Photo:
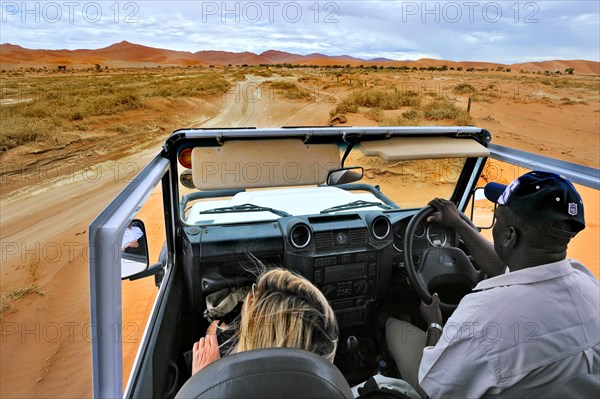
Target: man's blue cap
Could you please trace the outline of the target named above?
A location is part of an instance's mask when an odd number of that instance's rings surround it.
[[[507,186],[499,183],[487,183],[484,192],[486,197],[491,201],[508,207],[524,222],[550,235],[563,238],[571,238],[585,228],[583,203],[579,194],[569,180],[562,176],[552,173],[540,171],[535,171],[524,174]],[[555,226],[562,222],[568,222],[571,231],[566,231]]]

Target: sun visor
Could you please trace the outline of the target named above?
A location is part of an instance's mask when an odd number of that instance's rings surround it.
[[[325,182],[328,172],[340,167],[340,153],[336,144],[316,144],[308,145],[299,139],[269,139],[267,140],[235,140],[225,141],[222,146],[214,147],[195,147],[192,152],[192,175],[194,186],[201,190],[244,188],[256,188],[321,184]]]
[[[373,141],[360,143],[360,148],[363,154],[367,156],[378,156],[388,161],[394,161],[424,159],[457,158],[487,157],[491,154],[488,149],[479,143],[472,139],[451,138],[443,136],[441,137],[394,137],[385,141]]]

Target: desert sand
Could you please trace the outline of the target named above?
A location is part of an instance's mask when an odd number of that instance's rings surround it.
[[[145,137],[109,138],[105,151],[91,152],[88,147],[65,147],[61,149],[35,151],[36,144],[15,148],[2,155],[2,162],[17,162],[28,157],[43,159],[50,167],[53,151],[81,151],[95,167],[84,172],[75,169],[65,175],[51,175],[33,182],[28,178],[3,184],[1,207],[2,268],[0,285],[3,293],[14,287],[35,284],[39,291],[14,301],[1,314],[0,397],[91,397],[91,359],[87,243],[87,226],[124,186],[134,170],[139,170],[157,153],[168,132],[158,131]],[[539,153],[598,168],[600,143],[599,124],[600,101],[597,96],[584,103],[561,106],[535,102],[528,103],[503,95],[498,101],[475,103],[471,111],[475,125],[488,128],[497,143]],[[171,127],[259,126],[328,125],[330,118],[329,111],[337,98],[344,98],[347,89],[301,101],[268,100],[255,88],[264,78],[251,76],[243,83],[250,86],[251,101],[240,101],[232,91],[223,102],[217,98],[201,104],[201,112],[191,103],[177,111],[165,109],[171,120]],[[156,291],[152,278],[133,282],[123,281],[123,313],[124,365],[126,372],[131,368],[144,327],[144,321],[152,306]],[[588,227],[569,247],[569,256],[580,259],[600,277],[600,261],[598,252],[600,195],[598,191],[580,187],[584,200]],[[152,215],[161,214],[160,191],[151,195],[142,212],[147,228],[155,236],[149,236],[151,261],[157,260],[160,240],[161,220]],[[487,177],[506,182],[526,171],[491,161]],[[378,125],[375,121],[362,114],[349,113],[347,125]],[[546,96],[564,96],[557,89],[539,88],[547,91]],[[140,118],[140,111],[132,111],[121,118]],[[464,104],[467,98],[459,98],[457,102]],[[111,143],[115,151],[109,152]]]

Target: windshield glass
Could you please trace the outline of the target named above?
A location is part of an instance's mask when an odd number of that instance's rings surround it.
[[[273,220],[287,216],[311,215],[325,213],[329,214],[375,210],[384,211],[401,208],[419,208],[424,206],[435,197],[450,198],[463,168],[467,158],[422,159],[417,160],[387,161],[378,156],[367,156],[357,149],[351,151],[345,162],[346,167],[360,166],[365,170],[361,180],[339,185],[326,185],[323,173],[318,176],[321,184],[289,185],[277,185],[273,187],[256,187],[244,188],[243,180],[248,173],[241,173],[245,168],[239,167],[240,175],[234,179],[239,186],[205,190],[201,190],[194,187],[191,170],[178,165],[179,169],[180,219],[187,225],[200,225],[226,224]],[[301,164],[304,159],[298,158],[293,161],[294,165]],[[259,164],[261,159],[253,159],[251,165]],[[233,169],[223,172],[231,174],[227,178],[231,180]],[[289,173],[297,170],[297,166],[289,169]],[[340,152],[340,160],[344,152],[342,148]],[[328,165],[330,171],[336,165]],[[312,170],[310,164],[306,170]]]
[[[379,186],[381,191],[396,204],[402,208],[419,208],[425,206],[432,199],[437,197],[449,199],[452,194],[465,163],[466,158],[425,159],[401,161],[386,161],[376,156],[368,157],[359,152],[353,151],[345,162],[347,166],[361,165],[364,169],[365,173],[361,183]]]

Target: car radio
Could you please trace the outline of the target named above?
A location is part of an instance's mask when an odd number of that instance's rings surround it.
[[[365,320],[365,306],[368,301],[374,299],[377,274],[378,254],[374,251],[369,252],[351,253],[323,256],[314,258],[314,283],[324,294],[331,304],[333,309],[338,315],[338,321],[343,325],[362,324]]]

